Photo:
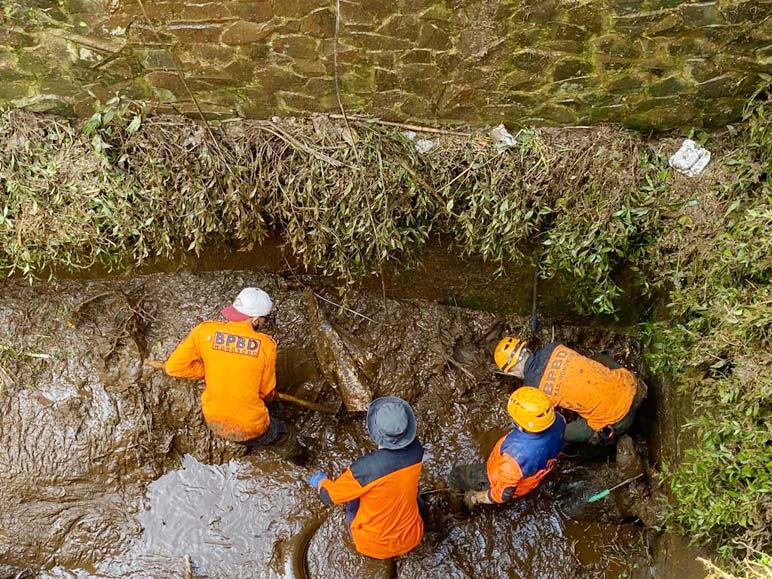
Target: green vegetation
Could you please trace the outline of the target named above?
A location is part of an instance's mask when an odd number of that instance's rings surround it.
[[[650,268],[669,289],[668,319],[649,327],[651,366],[692,399],[697,414],[690,425],[697,440],[679,465],[672,465],[667,479],[677,500],[668,517],[695,538],[718,540],[723,555],[759,557],[751,548],[769,552],[772,542],[772,319],[772,124],[768,100],[751,101],[746,114],[747,124],[722,162],[728,177],[695,191],[695,210],[679,214],[680,227],[672,229],[658,244]]]
[[[83,125],[19,112],[5,113],[0,120],[0,268],[30,276],[63,268],[83,268],[96,263],[116,267],[213,245],[258,243],[272,228],[283,232],[287,250],[305,266],[350,283],[392,261],[411,262],[431,235],[448,234],[462,251],[496,261],[503,269],[509,261],[539,255],[543,275],[562,274],[572,280],[572,299],[578,312],[614,314],[621,272],[632,277],[642,295],[654,291],[667,295],[667,312],[645,326],[650,372],[688,395],[697,411],[690,427],[696,443],[679,464],[668,466],[666,479],[674,497],[668,521],[698,539],[716,541],[724,555],[764,563],[759,554],[772,548],[772,214],[772,130],[768,89],[750,101],[743,126],[719,135],[697,134],[715,154],[707,171],[696,180],[671,173],[666,158],[680,143],[680,136],[651,141],[621,130],[525,130],[517,133],[517,145],[499,154],[482,132],[467,138],[440,136],[431,152],[418,154],[415,143],[396,130],[363,120],[352,121],[353,133],[323,117],[305,120],[225,123],[211,128],[180,117],[144,117],[135,105],[112,101]]]

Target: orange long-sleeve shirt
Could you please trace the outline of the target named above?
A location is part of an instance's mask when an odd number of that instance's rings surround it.
[[[185,340],[180,343],[165,363],[165,372],[171,376],[193,379],[204,379],[206,386],[201,398],[204,418],[214,433],[225,439],[233,441],[245,441],[262,435],[269,428],[270,420],[267,408],[263,400],[275,390],[276,344],[270,336],[254,330],[250,322],[223,322],[207,321],[196,326]]]
[[[327,504],[353,503],[354,516],[350,523],[352,536],[357,552],[376,559],[385,559],[402,555],[412,550],[422,541],[425,527],[418,506],[418,486],[422,466],[423,448],[416,439],[409,446],[398,450],[381,449],[362,457],[345,470],[339,478],[334,481],[327,479],[323,480],[319,489],[322,498]]]

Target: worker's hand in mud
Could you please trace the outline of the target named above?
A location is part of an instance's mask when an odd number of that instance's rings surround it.
[[[472,510],[474,506],[482,502],[480,499],[480,492],[471,490],[465,493],[464,498],[464,502],[466,506],[469,510]],[[487,495],[487,492],[484,493]]]
[[[323,480],[328,479],[327,474],[321,471],[317,471],[311,475],[308,480],[309,485],[313,487],[314,489],[318,490],[320,485]]]

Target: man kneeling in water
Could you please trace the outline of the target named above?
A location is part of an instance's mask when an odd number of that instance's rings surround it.
[[[470,509],[477,504],[504,503],[523,496],[538,486],[543,478],[551,471],[562,448],[565,428],[565,421],[561,415],[556,413],[548,398],[536,388],[522,387],[511,394],[507,408],[515,424],[515,428],[497,442],[485,464],[460,465],[453,468],[449,477],[449,488],[465,492],[465,502]]]

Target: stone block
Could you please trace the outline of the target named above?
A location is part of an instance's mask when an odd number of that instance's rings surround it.
[[[388,51],[395,50],[399,51],[413,48],[413,43],[402,39],[384,35],[371,33],[354,32],[347,36],[347,40],[352,46],[372,51]]]
[[[349,71],[340,77],[341,91],[350,94],[364,94],[373,92],[375,89],[375,69],[371,66],[355,66]]]
[[[649,88],[649,94],[654,97],[666,97],[685,94],[691,91],[692,85],[684,79],[677,76],[671,76],[651,85]]]
[[[183,83],[178,73],[158,71],[154,71],[144,76],[152,91],[164,101],[177,100],[167,96],[167,92],[175,97],[180,96],[186,96],[187,92]]]
[[[624,124],[629,127],[636,129],[650,129],[665,130],[686,127],[691,127],[700,115],[690,98],[686,99],[669,97],[670,98],[644,100],[630,108],[630,113],[625,117]]]
[[[312,76],[325,75],[327,72],[327,68],[321,60],[291,59],[291,65],[294,70],[304,76]]]
[[[74,112],[72,104],[60,96],[49,94],[37,94],[17,102],[17,105],[26,110],[38,113],[46,113],[69,117],[73,116]]]
[[[688,28],[699,28],[713,25],[721,23],[723,20],[718,8],[717,2],[702,2],[700,3],[689,3],[681,5],[680,10],[683,17],[684,23]]]
[[[17,80],[19,81],[0,82],[0,103],[4,104],[8,104],[13,101],[27,97],[33,94],[36,88],[36,82],[33,80]]]
[[[537,88],[541,84],[543,84],[543,79],[540,74],[528,72],[520,70],[513,70],[502,77],[498,82],[498,89],[507,91],[521,90],[529,90]]]
[[[641,54],[641,50],[639,47],[639,42],[627,36],[616,34],[606,34],[593,40],[595,51],[612,57],[623,58],[638,58]]]
[[[618,94],[637,93],[643,91],[646,83],[645,79],[641,75],[631,74],[624,74],[616,78],[609,83],[606,88],[609,93]]]
[[[436,117],[433,104],[429,102],[426,98],[416,95],[405,93],[401,102],[399,112],[410,118],[417,119],[430,119]]]
[[[335,29],[335,15],[331,9],[326,8],[314,11],[301,21],[300,28],[300,32],[316,37],[334,37]]]
[[[294,59],[311,59],[317,54],[318,42],[316,39],[307,36],[299,35],[294,35],[290,36],[281,36],[273,39],[271,45],[272,49],[275,53],[285,55]]]
[[[553,22],[551,25],[551,35],[552,39],[578,41],[582,41],[588,38],[591,34],[591,32],[583,27],[578,25],[565,22]]]
[[[334,78],[326,77],[316,77],[312,78],[309,78],[303,87],[302,93],[321,96],[328,95],[332,95],[336,94],[335,83]]]
[[[708,57],[716,52],[716,47],[700,38],[687,37],[685,38],[676,38],[667,42],[667,51],[671,56],[680,57]]]
[[[325,0],[275,0],[273,3],[273,14],[276,16],[293,19],[297,19],[307,15],[317,9],[329,7],[329,3]],[[352,13],[355,9],[351,8],[350,10]]]
[[[435,3],[420,13],[420,18],[423,20],[435,20],[439,21],[450,22],[453,20],[454,14],[452,10],[444,3]]]
[[[383,91],[396,90],[401,88],[401,77],[394,71],[376,67],[375,72],[375,83],[377,91]]]
[[[772,2],[756,0],[746,0],[744,1],[734,1],[723,4],[720,9],[721,12],[726,21],[733,24],[737,24],[745,22],[759,22],[764,18],[769,15],[772,10]]]
[[[596,0],[585,3],[578,4],[567,9],[565,15],[570,22],[579,26],[591,33],[596,34],[602,31],[607,17],[607,9],[603,2]]]
[[[214,2],[206,2],[204,3],[197,3],[183,4],[179,9],[175,11],[174,19],[185,22],[221,22],[230,17],[229,11],[225,10],[222,4]]]
[[[405,98],[405,93],[395,89],[396,90],[383,91],[379,91],[369,96],[368,105],[370,110],[388,111],[389,112],[396,116],[401,104]]]
[[[617,71],[624,71],[636,65],[638,61],[634,59],[621,58],[609,56],[601,54],[596,54],[595,61],[600,70],[612,72]]]
[[[151,49],[145,50],[140,53],[140,65],[147,70],[173,70],[177,68],[174,57],[172,55],[169,50],[163,49],[158,50]]]
[[[273,8],[271,0],[252,0],[250,1],[234,1],[221,3],[222,8],[232,17],[238,19],[257,23],[269,21],[273,16]]]
[[[571,78],[584,76],[590,73],[594,68],[592,64],[585,60],[577,58],[565,58],[554,65],[552,73],[552,77],[554,81],[560,81]]]
[[[263,41],[275,31],[275,26],[270,23],[264,23],[260,24],[241,20],[229,25],[222,33],[221,42],[227,45],[232,46],[251,44]]]
[[[214,43],[218,42],[223,31],[223,25],[219,23],[185,22],[176,22],[168,25],[167,29],[180,43]]]
[[[17,67],[12,65],[8,66],[2,65],[4,66],[0,66],[0,83],[15,81],[34,80],[36,76],[30,72],[23,70],[21,70]]]
[[[562,53],[579,55],[585,52],[585,43],[580,41],[560,40],[550,40],[552,41],[541,42],[536,45],[536,48],[549,52],[560,52]]]
[[[223,70],[227,77],[240,84],[245,84],[249,82],[254,78],[256,67],[254,62],[245,58],[241,58],[234,61],[227,65]]]
[[[325,112],[336,107],[324,102],[325,100],[316,97],[299,93],[295,93],[280,91],[276,96],[280,109],[285,112],[296,113],[319,112]]]
[[[511,19],[513,22],[522,23],[524,22],[541,24],[555,20],[558,15],[560,2],[556,0],[527,0],[522,2],[520,7],[513,15]]]
[[[583,124],[612,123],[623,123],[628,114],[628,106],[624,103],[611,104],[611,105],[592,107],[583,112],[579,122]]]
[[[301,92],[308,81],[305,77],[299,75],[293,71],[273,65],[262,68],[258,68],[255,73],[255,80],[268,94],[273,94],[281,90],[289,92]]]
[[[554,58],[552,54],[544,51],[530,49],[526,49],[514,53],[510,58],[510,64],[525,71],[536,72],[544,70]]]
[[[34,36],[25,33],[14,31],[4,27],[0,27],[0,46],[8,47],[14,49],[35,46],[37,43]]]
[[[678,7],[682,4],[692,0],[649,0],[648,7],[653,10],[658,10]]]
[[[616,15],[628,15],[642,12],[644,10],[645,0],[610,0],[609,4]]]
[[[575,111],[571,108],[562,104],[546,104],[538,109],[534,114],[535,117],[542,119],[549,125],[572,125],[577,124],[577,116]]]
[[[698,82],[703,82],[722,74],[722,70],[717,66],[711,60],[703,58],[697,58],[695,59],[687,59],[685,62],[686,67],[689,71],[692,78]]]
[[[409,14],[391,17],[374,31],[380,34],[395,37],[413,42],[417,42],[419,38],[421,26],[421,20],[417,15]]]
[[[433,50],[441,51],[450,50],[453,46],[452,38],[447,30],[433,22],[426,22],[421,25],[419,37],[417,43],[417,47]]]
[[[712,99],[708,102],[704,103],[699,103],[703,111],[702,116],[702,125],[708,128],[723,127],[729,124],[734,123],[742,119],[743,110],[746,100],[745,98],[723,98],[719,99]]]
[[[432,51],[421,49],[417,49],[415,50],[411,50],[398,55],[398,59],[401,64],[409,64],[413,63],[426,64],[432,64],[434,61],[434,54]]]

